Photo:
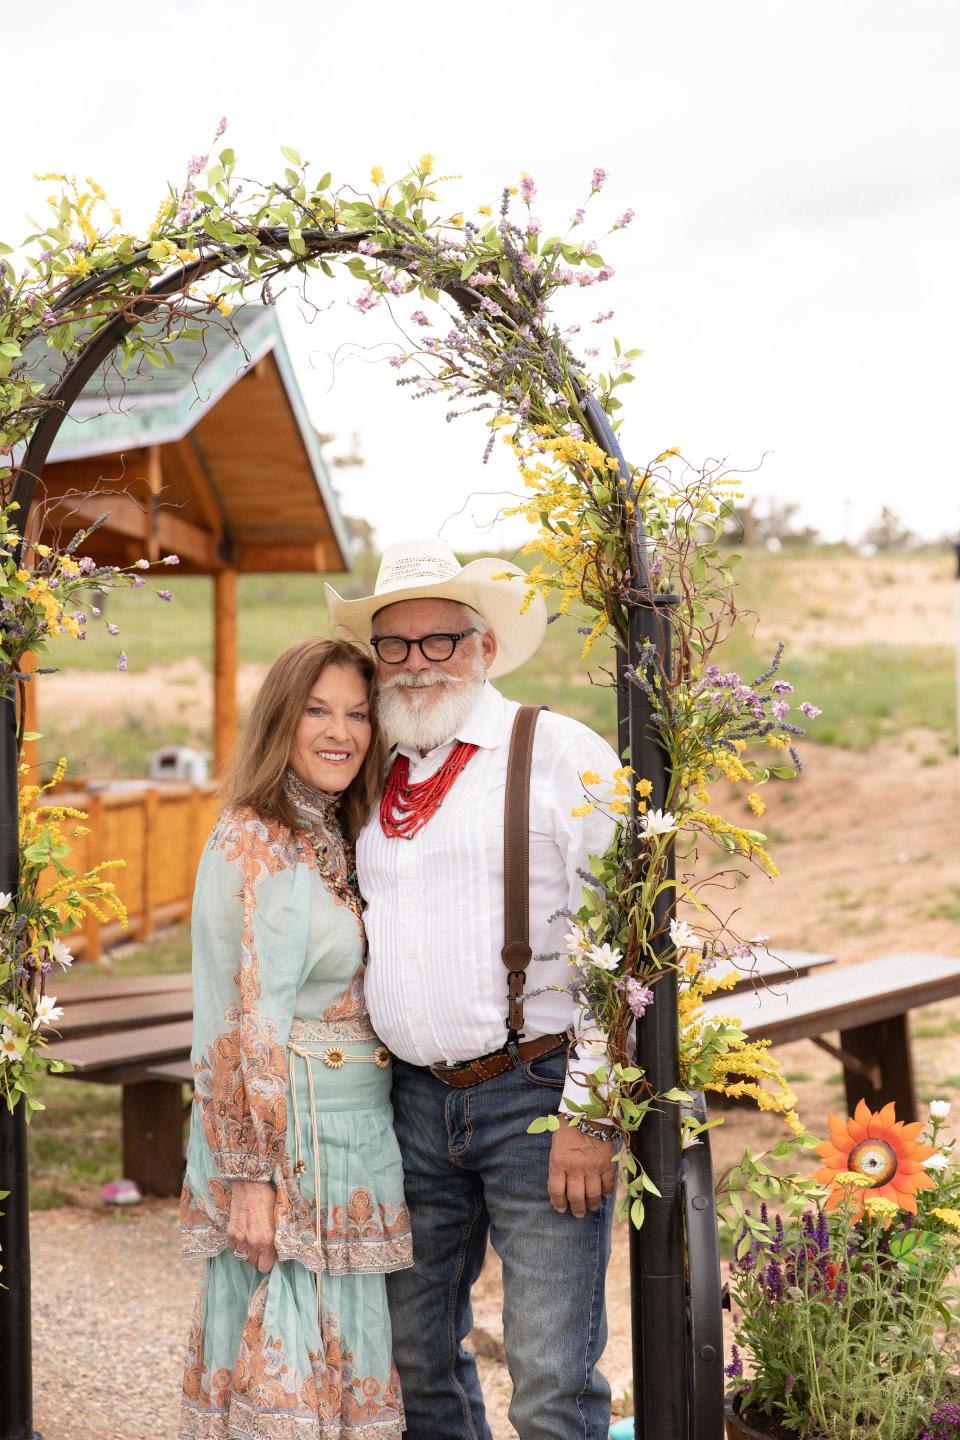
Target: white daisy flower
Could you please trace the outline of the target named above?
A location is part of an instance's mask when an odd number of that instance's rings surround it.
[[[13,897],[12,892],[4,892],[0,891],[0,910],[7,909],[11,904]]]
[[[587,952],[586,958],[589,963],[595,967],[607,971],[613,971],[617,969],[623,958],[621,951],[608,943],[591,946]]]
[[[684,921],[680,921],[674,918],[670,922],[669,932],[671,941],[678,951],[682,951],[699,948],[700,944],[699,938],[691,926]]]
[[[7,1060],[15,1060],[20,1058],[20,1052],[13,1034],[8,1028],[4,1027],[0,1033],[0,1056]]]
[[[922,1162],[924,1168],[937,1172],[941,1172],[946,1169],[949,1163],[948,1158],[939,1151]]]
[[[945,1119],[949,1114],[951,1110],[951,1102],[940,1099],[934,1099],[930,1105],[930,1114],[933,1119]]]
[[[642,839],[651,839],[655,836],[669,834],[677,830],[678,826],[675,817],[672,812],[655,809],[646,813],[640,817],[640,833]]]
[[[37,1005],[32,1028],[37,1029],[42,1025],[49,1025],[61,1018],[64,1012],[62,1007],[57,1006],[55,996],[43,996]]]
[[[52,955],[53,961],[60,964],[64,969],[69,968],[73,963],[74,957],[68,945],[60,937],[53,940]]]

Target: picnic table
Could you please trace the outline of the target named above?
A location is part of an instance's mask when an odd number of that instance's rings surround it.
[[[900,1120],[911,1121],[918,1118],[909,1030],[909,1011],[960,995],[960,958],[901,951],[877,959],[809,974],[786,987],[756,988],[718,996],[704,1003],[704,1017],[736,1016],[750,1038],[769,1038],[775,1046],[808,1038],[842,1064],[849,1113],[862,1098],[874,1110],[893,1100]],[[839,1045],[823,1037],[830,1031],[839,1031]]]

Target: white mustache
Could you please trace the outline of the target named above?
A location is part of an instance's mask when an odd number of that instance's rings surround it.
[[[401,673],[386,681],[382,682],[381,686],[382,690],[388,690],[396,688],[408,688],[412,689],[431,688],[438,686],[463,684],[463,677],[456,676],[440,671],[433,671],[420,674]]]

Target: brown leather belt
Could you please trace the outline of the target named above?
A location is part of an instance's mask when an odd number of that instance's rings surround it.
[[[454,1088],[466,1088],[496,1077],[518,1067],[518,1061],[508,1049],[504,1048],[472,1060],[461,1062],[454,1065],[437,1065],[426,1067],[435,1078]],[[547,1035],[521,1042],[510,1048],[516,1051],[520,1063],[529,1063],[561,1045],[566,1045],[570,1038],[569,1033]]]

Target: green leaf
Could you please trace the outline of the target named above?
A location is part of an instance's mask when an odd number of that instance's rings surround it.
[[[630,1210],[630,1218],[633,1225],[638,1229],[642,1227],[645,1216],[645,1209],[642,1199],[638,1198],[633,1201]]]
[[[691,1102],[693,1098],[688,1092],[678,1087],[674,1087],[669,1091],[664,1093],[662,1098],[673,1101],[684,1102]]]
[[[528,1133],[534,1134],[541,1133],[548,1131],[556,1131],[559,1127],[559,1117],[555,1115],[537,1117],[528,1127]]]
[[[317,185],[317,190],[322,191],[326,190],[329,186],[333,175],[328,171],[322,176]]]
[[[286,146],[281,145],[280,149],[283,156],[292,164],[298,167],[302,167],[303,162],[297,150]]]
[[[461,269],[460,276],[461,280],[466,280],[478,269],[481,259],[477,256],[472,256],[465,261]]]

